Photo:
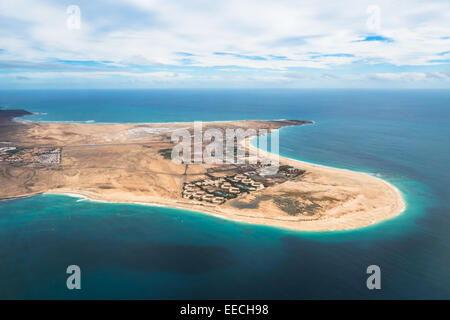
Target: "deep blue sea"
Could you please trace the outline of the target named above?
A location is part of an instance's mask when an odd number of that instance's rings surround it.
[[[391,182],[401,190],[407,202],[407,210],[400,216],[366,228],[343,232],[296,232],[282,229],[231,222],[199,213],[167,208],[92,202],[66,196],[46,195],[0,202],[0,298],[139,298],[162,299],[214,298],[235,299],[301,299],[330,298],[335,299],[450,298],[450,91],[429,90],[130,90],[0,91],[0,106],[24,109],[41,114],[24,118],[31,121],[124,122],[167,122],[172,121],[260,119],[298,119],[315,121],[314,125],[280,129],[280,154],[301,160],[371,173]],[[69,291],[66,287],[66,267],[71,264],[80,265],[82,272],[82,289]],[[366,267],[373,264],[381,267],[381,290],[368,290],[366,286]]]

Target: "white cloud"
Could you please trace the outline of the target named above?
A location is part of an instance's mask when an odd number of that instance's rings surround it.
[[[431,81],[438,80],[450,80],[450,74],[443,72],[400,72],[398,73],[377,73],[364,75],[363,78],[369,80],[377,80],[386,81],[384,80],[392,81],[396,81],[400,80],[405,81],[422,81],[427,80]]]
[[[450,4],[448,0],[373,1],[369,0],[316,1],[282,0],[278,1],[260,0],[219,0],[215,1],[205,0],[119,0],[95,2],[81,2],[82,30],[70,30],[66,28],[66,7],[61,1],[39,0],[15,0],[0,2],[0,18],[6,26],[0,29],[0,60],[13,60],[33,62],[45,62],[54,59],[75,60],[111,61],[115,65],[124,67],[128,65],[190,67],[241,67],[265,70],[289,71],[296,68],[326,69],[330,71],[357,63],[369,65],[374,61],[397,66],[433,66],[439,64],[435,60],[444,59],[437,54],[450,50]],[[371,34],[367,24],[367,7],[374,4],[381,9],[380,35],[394,40],[392,42],[374,41],[358,41]],[[194,55],[182,57],[176,52],[188,52]],[[422,71],[418,71],[414,77],[421,80]],[[235,55],[218,55],[214,52],[231,53]],[[402,80],[407,79],[400,75],[395,79]],[[131,69],[127,76],[133,77]],[[114,75],[110,72],[100,76]],[[380,77],[388,77],[386,72]]]
[[[132,72],[97,72],[99,71],[91,72],[80,72],[77,71],[73,72],[25,72],[9,73],[4,76],[12,78],[18,78],[23,77],[29,79],[47,79],[70,78],[103,79],[109,78],[113,76],[123,77],[127,77],[143,79],[150,78],[148,79],[168,80],[172,80],[189,79],[191,76],[187,74],[171,72],[138,72],[140,73]]]

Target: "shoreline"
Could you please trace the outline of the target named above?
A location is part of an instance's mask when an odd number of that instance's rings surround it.
[[[283,226],[273,223],[294,223],[289,219],[276,219],[265,217],[254,218],[243,214],[231,215],[216,209],[217,207],[207,207],[200,203],[187,203],[176,200],[164,199],[157,197],[151,202],[145,201],[108,200],[100,195],[95,193],[79,190],[74,191],[70,190],[64,191],[49,191],[42,194],[67,196],[82,199],[81,201],[88,201],[113,204],[130,204],[154,207],[160,207],[191,211],[196,213],[205,214],[225,220],[253,225],[268,226],[292,231],[305,232],[326,232],[349,231],[361,229],[375,225],[400,215],[406,210],[407,204],[401,192],[397,187],[382,179],[374,176],[368,173],[326,166],[280,156],[280,162],[293,164],[293,166],[299,166],[313,168],[320,168],[326,170],[339,171],[350,174],[361,175],[381,183],[387,188],[392,191],[396,199],[394,207],[391,211],[375,220],[370,221],[361,225],[336,228],[330,226],[335,225],[335,221],[330,220],[327,226],[316,228],[307,228],[305,224],[314,223],[309,221],[300,221],[298,225]],[[323,221],[318,221],[319,225],[323,225]],[[259,151],[263,152],[261,149],[255,148]],[[267,155],[274,155],[269,153]]]
[[[328,232],[351,231],[362,229],[369,227],[396,217],[403,213],[407,209],[407,204],[401,192],[398,188],[386,181],[366,173],[356,172],[377,180],[393,191],[400,201],[396,205],[397,209],[393,211],[389,217],[384,217],[376,221],[372,221],[367,224],[355,227],[343,228],[329,228],[319,229],[295,228],[273,224],[274,221],[285,222],[293,222],[287,219],[283,221],[278,219],[264,218],[260,217],[261,221],[257,222],[253,221],[249,222],[249,218],[244,215],[236,216],[229,216],[212,208],[210,209],[205,208],[204,205],[195,203],[191,204],[186,203],[182,203],[176,200],[165,200],[151,202],[139,201],[119,201],[102,199],[100,195],[81,190],[73,191],[58,191],[54,192],[50,191],[46,192],[17,197],[20,198],[42,194],[45,195],[59,195],[82,199],[79,201],[90,201],[99,203],[116,204],[125,204],[174,209],[191,211],[196,213],[209,215],[218,218],[234,222],[252,225],[267,226],[291,231],[304,232]],[[323,166],[328,169],[339,170],[354,172],[349,170]],[[309,165],[309,163],[298,160],[290,160]],[[308,221],[301,221],[304,223],[308,223]]]
[[[395,186],[391,183],[381,178],[374,175],[373,173],[361,170],[355,170],[331,166],[313,162],[303,160],[299,160],[297,159],[279,155],[279,158],[286,159],[286,160],[298,162],[300,164],[309,165],[317,167],[321,167],[327,169],[333,169],[345,171],[353,173],[359,173],[367,175],[376,179],[378,179],[392,187],[396,189],[401,196],[402,194],[402,199],[406,207],[406,204],[407,206],[405,199],[404,201],[403,193]],[[264,151],[251,144],[251,139],[253,139],[256,137],[253,137],[249,139],[248,143],[249,147],[256,149],[257,152],[264,152]],[[315,124],[314,120],[311,124]],[[268,152],[267,153],[272,155],[272,153]],[[280,128],[279,130],[283,129],[284,128]]]
[[[36,192],[11,198],[17,198],[39,194],[46,194],[65,195],[97,202],[142,205],[156,207],[165,207],[190,211],[232,221],[256,225],[264,225],[294,231],[307,231],[319,232],[353,230],[371,226],[399,215],[406,210],[406,202],[400,190],[388,182],[368,173],[338,168],[317,164],[281,156],[278,156],[280,163],[315,173],[320,173],[322,178],[330,178],[342,183],[349,188],[354,187],[361,192],[353,199],[343,202],[339,207],[325,212],[330,214],[323,217],[289,216],[263,215],[263,210],[256,214],[245,209],[238,209],[230,205],[216,206],[193,202],[187,202],[182,199],[148,195],[130,195],[119,191],[112,193],[102,193],[97,190],[93,191],[87,191],[68,186],[56,189],[49,189],[44,192]],[[250,143],[251,138],[245,139],[242,143],[246,144],[246,148],[252,149],[268,158],[277,156],[257,148]],[[194,122],[169,122],[155,123],[147,122],[130,124],[135,126],[144,125],[191,124]],[[83,125],[108,125],[108,123],[88,123],[68,122]],[[204,123],[232,123],[238,121],[204,121]],[[242,121],[278,121],[276,120],[238,120]],[[109,125],[126,125],[121,123],[114,123]],[[311,185],[311,181],[306,181],[304,185]],[[24,123],[42,123],[32,121]],[[374,192],[374,197],[371,196],[370,191]],[[368,209],[370,204],[374,210]],[[307,123],[316,124],[312,121]]]
[[[407,209],[407,203],[404,197],[402,192],[396,186],[385,180],[379,177],[375,176],[370,173],[362,171],[357,171],[343,168],[339,168],[305,161],[274,154],[260,149],[253,145],[251,141],[254,137],[245,139],[242,143],[244,146],[248,144],[248,148],[253,150],[270,158],[278,157],[280,163],[287,163],[295,167],[297,165],[307,169],[317,168],[322,170],[329,171],[338,171],[354,175],[358,174],[374,180],[379,182],[389,189],[394,193],[396,199],[395,203],[395,207],[385,218],[374,221],[367,225],[355,228],[356,229],[367,227],[375,224],[380,223],[400,215]]]
[[[71,124],[94,125],[168,125],[191,124],[196,121],[183,121],[161,122],[99,122],[94,121],[96,120],[73,121],[69,120],[65,121],[49,121],[41,120],[37,121],[33,120],[28,120],[20,119],[24,116],[20,116],[12,119],[12,121],[25,124],[35,123],[54,124]],[[244,119],[242,120],[201,120],[196,122],[209,123],[232,123],[236,122],[257,121],[267,122],[272,121],[288,121],[288,119]],[[309,120],[307,121],[311,121],[311,124],[315,124],[315,121]],[[27,116],[37,115],[36,114],[24,115]]]

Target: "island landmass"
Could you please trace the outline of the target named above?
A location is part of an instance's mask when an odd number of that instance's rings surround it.
[[[281,157],[277,158],[280,166],[276,173],[269,175],[261,173],[266,165],[260,162],[238,164],[174,163],[171,158],[174,143],[171,138],[173,131],[179,129],[194,131],[194,123],[148,123],[126,124],[74,123],[50,123],[18,121],[13,119],[30,113],[24,110],[2,110],[0,112],[0,185],[0,199],[13,198],[45,193],[82,196],[97,201],[159,205],[206,213],[218,217],[235,221],[305,231],[326,231],[355,229],[368,226],[396,216],[403,212],[406,206],[400,191],[388,182],[365,173],[323,166]],[[254,130],[265,129],[269,131],[287,126],[312,124],[312,121],[290,120],[246,120],[248,121],[203,122],[204,129],[217,128],[221,130],[241,128]],[[266,159],[275,159],[275,155],[252,146],[248,141],[253,137],[248,137],[235,148],[243,148],[247,159],[253,151]]]

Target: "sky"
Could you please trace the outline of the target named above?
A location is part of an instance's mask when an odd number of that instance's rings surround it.
[[[243,88],[450,88],[450,0],[401,0],[379,1],[353,0],[328,1],[316,0],[213,0],[68,0],[0,0],[0,89],[51,88]]]

